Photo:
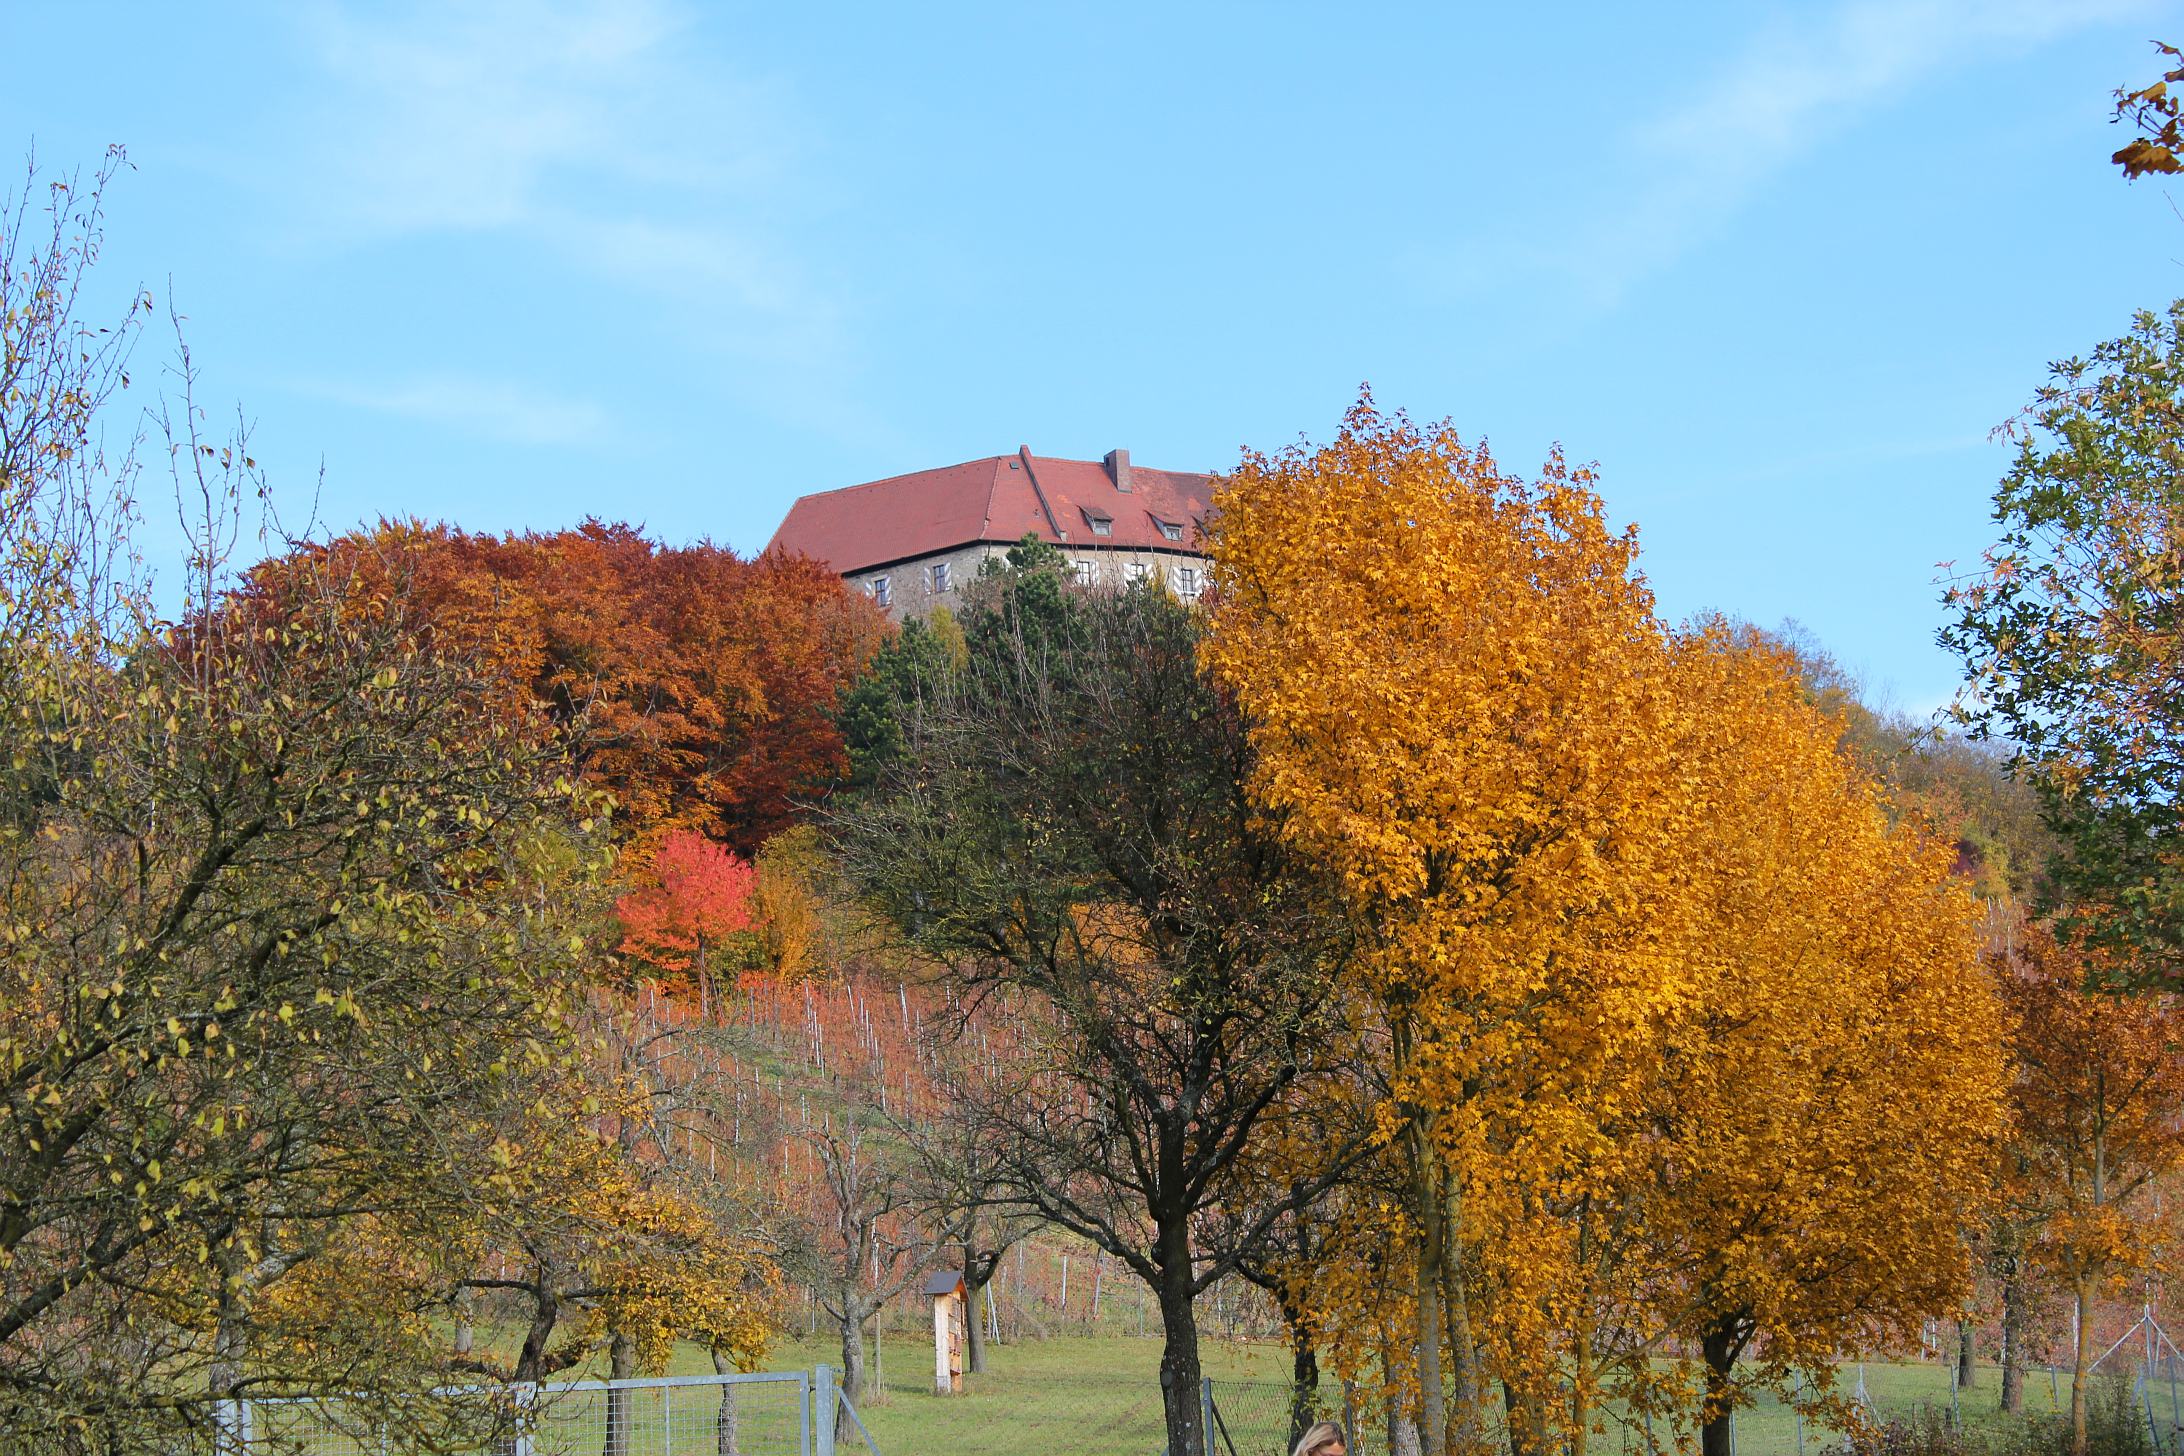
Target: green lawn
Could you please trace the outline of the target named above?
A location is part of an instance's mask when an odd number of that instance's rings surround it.
[[[943,1398],[929,1394],[930,1346],[904,1333],[890,1337],[882,1356],[884,1387],[859,1408],[883,1456],[940,1451],[965,1456],[1152,1456],[1161,1446],[1157,1340],[1123,1337],[1065,1338],[993,1348],[992,1370],[961,1397]],[[1206,1345],[1205,1360],[1239,1456],[1276,1456],[1286,1414],[1281,1386],[1288,1373],[1288,1353],[1280,1346],[1219,1342]],[[1868,1363],[1863,1368],[1867,1394],[1881,1419],[1908,1417],[1923,1407],[1945,1416],[1950,1411],[1951,1373],[1940,1363]],[[1785,1404],[1770,1400],[1737,1416],[1737,1456],[1817,1456],[1841,1449],[1840,1435],[1802,1424]],[[1974,1387],[1962,1393],[1960,1416],[1969,1429],[2000,1429],[1998,1368],[1981,1367]],[[2047,1416],[2068,1398],[2068,1370],[2052,1384],[2045,1367],[2027,1372],[2024,1401],[2028,1416]],[[802,1340],[777,1348],[768,1368],[807,1369],[820,1362],[839,1365],[839,1352],[824,1342]],[[1646,1446],[1644,1429],[1611,1418],[1596,1451],[1640,1453]],[[1842,1370],[1841,1391],[1855,1390],[1861,1369],[1853,1363]],[[1382,1442],[1362,1431],[1352,1451],[1378,1453]],[[2166,1388],[2157,1390],[2156,1413],[2165,1426],[2170,1417]],[[703,1361],[693,1350],[681,1363],[695,1373]]]
[[[887,1337],[881,1352],[881,1388],[858,1408],[883,1456],[928,1452],[964,1456],[1153,1456],[1164,1444],[1158,1372],[1160,1341],[1127,1336],[1066,1337],[991,1348],[988,1374],[968,1379],[965,1395],[941,1398],[931,1393],[933,1356],[929,1337],[919,1341],[907,1332]],[[1289,1357],[1285,1347],[1219,1342],[1203,1347],[1205,1372],[1216,1380],[1277,1384],[1287,1378]],[[807,1340],[778,1348],[769,1366],[809,1369],[820,1361],[839,1366],[839,1348]]]
[[[1163,1445],[1155,1339],[1126,1336],[1066,1337],[993,1347],[990,1372],[957,1397],[930,1394],[931,1345],[908,1329],[888,1335],[878,1355],[882,1382],[858,1406],[881,1456],[1154,1456]],[[794,1384],[741,1386],[731,1407],[716,1386],[634,1391],[629,1406],[632,1456],[716,1456],[731,1445],[737,1456],[794,1456],[800,1414]],[[1222,1456],[1284,1456],[1288,1351],[1277,1345],[1212,1341],[1203,1350],[1229,1441],[1215,1446]],[[1950,1371],[1943,1365],[1870,1362],[1863,1367],[1866,1392],[1881,1419],[1908,1417],[1923,1407],[1945,1418],[1950,1410]],[[1804,1425],[1780,1402],[1768,1401],[1738,1414],[1737,1456],[1834,1456],[1842,1450],[1840,1435]],[[561,1396],[542,1411],[537,1456],[597,1456],[604,1444],[604,1399],[594,1392]],[[1982,1366],[1975,1387],[1963,1393],[1960,1415],[1969,1430],[2001,1430],[1998,1370]],[[805,1338],[778,1345],[765,1365],[771,1371],[809,1371],[820,1362],[839,1365],[839,1351],[827,1341]],[[2067,1371],[2054,1381],[2041,1367],[2027,1372],[2027,1415],[2047,1418],[2068,1395]],[[1613,1418],[1592,1444],[1596,1456],[1642,1456],[1647,1433]],[[312,1456],[381,1456],[377,1442],[327,1434],[307,1443]],[[679,1348],[670,1374],[711,1374],[710,1360],[700,1349]],[[1359,1456],[1384,1456],[1379,1434],[1364,1429],[1350,1447]],[[2155,1417],[2165,1429],[2172,1421],[2168,1389],[2162,1384],[2154,1392]],[[1844,1394],[1856,1389],[1861,1367],[1846,1365],[1840,1381]],[[852,1435],[842,1456],[860,1456],[864,1446]],[[597,1377],[589,1368],[563,1378]]]

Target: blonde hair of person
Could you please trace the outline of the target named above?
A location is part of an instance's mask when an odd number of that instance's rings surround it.
[[[1321,1421],[1304,1432],[1292,1450],[1291,1456],[1314,1456],[1328,1445],[1339,1442],[1347,1446],[1346,1438],[1341,1426],[1332,1421]]]

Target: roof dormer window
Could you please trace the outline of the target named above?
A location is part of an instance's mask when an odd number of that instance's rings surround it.
[[[1153,520],[1166,540],[1179,542],[1183,540],[1183,527],[1181,523],[1154,516]]]
[[[1112,517],[1106,513],[1087,507],[1080,507],[1081,511],[1088,526],[1095,536],[1107,537],[1112,535],[1113,525]]]

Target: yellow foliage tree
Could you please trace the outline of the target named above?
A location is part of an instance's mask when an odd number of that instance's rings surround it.
[[[1409,1349],[1381,1352],[1386,1388],[1416,1394],[1423,1447],[1429,1454],[1477,1440],[1487,1376],[1500,1381],[1514,1451],[1582,1450],[1611,1398],[1702,1426],[1708,1456],[1726,1450],[1728,1411],[1751,1386],[1822,1374],[1834,1352],[1950,1306],[1965,1274],[1957,1223],[1985,1189],[2003,1084],[2000,1020],[1978,957],[1971,898],[1951,882],[1949,853],[1842,757],[1840,725],[1806,700],[1791,663],[1710,624],[1673,639],[1655,619],[1629,536],[1608,530],[1589,473],[1552,458],[1537,481],[1515,479],[1449,429],[1381,415],[1366,397],[1331,444],[1247,458],[1219,491],[1213,541],[1217,603],[1207,659],[1249,718],[1259,759],[1253,793],[1342,884],[1394,1061],[1381,1126],[1406,1175],[1388,1207],[1353,1206],[1318,1278],[1339,1309],[1402,1249],[1414,1255],[1403,1296],[1358,1300],[1362,1329],[1333,1337],[1339,1363],[1355,1363],[1394,1311],[1410,1317]],[[1672,1346],[1703,1351],[1696,1367],[1663,1367],[1653,1358]]]
[[[1915,1331],[1924,1315],[1952,1308],[1969,1274],[1959,1228],[1986,1200],[2007,1082],[2002,1019],[1991,981],[1980,964],[1976,903],[1951,874],[1953,851],[1909,818],[1892,826],[1881,794],[1839,749],[1840,724],[1808,703],[1786,654],[1746,645],[1712,625],[1680,642],[1674,678],[1688,710],[1681,754],[1706,810],[1684,853],[1692,914],[1679,936],[1690,971],[1691,1001],[1663,1027],[1650,1085],[1624,1145],[1643,1155],[1614,1211],[1637,1236],[1634,1266],[1651,1297],[1619,1306],[1638,1319],[1625,1351],[1643,1357],[1675,1337],[1702,1351],[1704,1456],[1728,1456],[1728,1412],[1753,1384],[1782,1389],[1798,1371],[1808,1391],[1826,1391],[1837,1352]]]
[[[1589,472],[1552,457],[1536,482],[1513,477],[1451,429],[1380,414],[1366,395],[1329,445],[1246,457],[1218,491],[1212,541],[1217,602],[1206,659],[1249,716],[1258,757],[1253,792],[1339,880],[1362,939],[1361,968],[1387,1020],[1395,1060],[1388,1127],[1408,1161],[1405,1212],[1418,1228],[1411,1339],[1423,1440],[1430,1453],[1482,1430],[1465,1256],[1487,1258],[1544,1217],[1529,1193],[1601,1144],[1599,1111],[1614,1105],[1663,1008],[1679,999],[1682,967],[1652,926],[1674,921],[1669,857],[1689,801],[1671,785],[1675,700],[1665,689],[1663,636],[1633,565],[1634,539],[1606,527]],[[1490,1341],[1510,1389],[1535,1391],[1560,1359],[1559,1342]],[[1444,1340],[1455,1362],[1446,1387],[1440,1366]]]

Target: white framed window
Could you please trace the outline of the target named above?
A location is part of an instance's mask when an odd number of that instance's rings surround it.
[[[1126,565],[1126,579],[1133,584],[1146,582],[1150,576],[1150,567],[1147,563],[1140,561],[1132,561]]]
[[[1197,567],[1190,565],[1178,565],[1173,570],[1172,579],[1176,594],[1186,602],[1195,600],[1199,594],[1200,586],[1200,573]]]
[[[944,593],[950,590],[950,563],[944,561],[932,564],[929,569],[931,590],[935,593]]]
[[[1080,559],[1072,562],[1072,573],[1075,584],[1081,587],[1090,587],[1094,580],[1094,563],[1088,559]]]
[[[870,592],[875,604],[883,608],[891,605],[891,580],[889,576],[881,575],[873,578],[870,583]]]

